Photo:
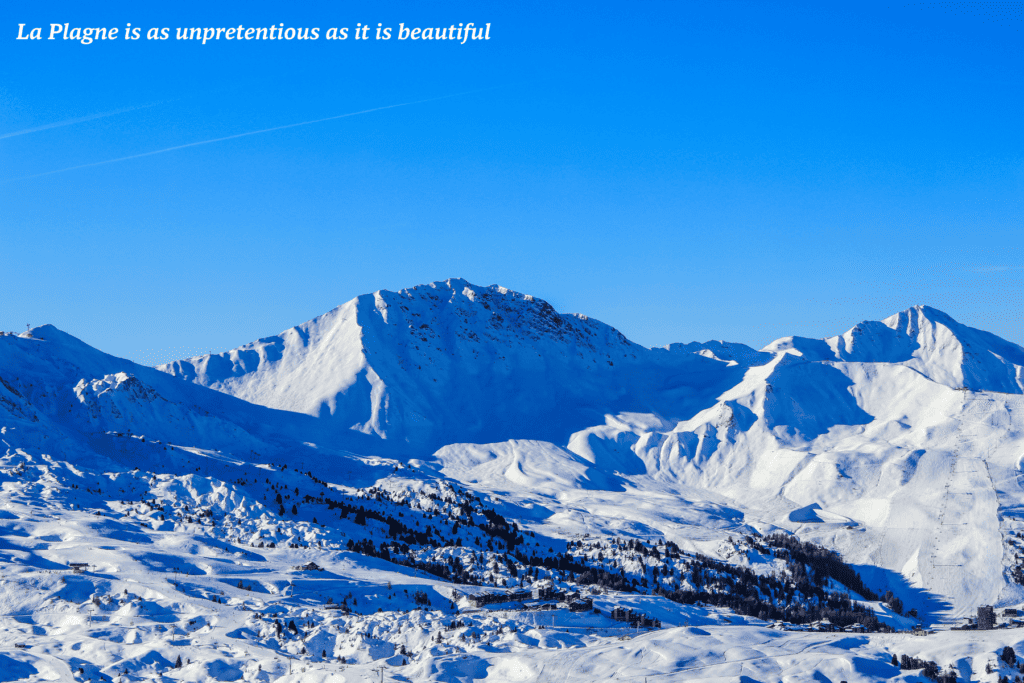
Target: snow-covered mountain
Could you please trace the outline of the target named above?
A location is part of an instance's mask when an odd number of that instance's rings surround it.
[[[45,325],[33,329],[29,338],[10,335],[0,336],[0,415],[27,418],[56,432],[90,437],[95,448],[103,440],[96,436],[112,432],[142,433],[156,439],[235,450],[288,448],[305,440],[343,448],[363,441],[362,435],[335,431],[307,416],[287,411],[277,411],[193,384],[180,382],[160,371],[105,354],[53,326]]]
[[[306,413],[329,420],[339,429],[353,429],[385,439],[388,446],[410,453],[429,452],[451,442],[496,442],[516,437],[561,441],[578,429],[602,420],[607,412],[647,412],[685,420],[713,403],[716,396],[740,379],[743,369],[694,354],[651,350],[631,342],[615,329],[585,316],[559,314],[547,302],[497,286],[477,287],[458,278],[395,292],[381,291],[357,298],[309,322],[230,351],[169,363],[158,368],[181,378],[272,408]]]
[[[459,480],[494,491],[542,491],[582,499],[598,490],[685,488],[687,500],[725,501],[768,526],[806,519],[843,519],[842,530],[824,524],[834,543],[864,563],[914,575],[922,588],[921,556],[942,557],[932,537],[893,541],[886,530],[906,519],[908,509],[933,506],[924,516],[933,521],[949,507],[948,477],[933,473],[969,457],[1014,472],[1019,418],[1012,395],[1023,393],[1024,349],[991,334],[962,325],[938,310],[918,306],[878,322],[862,322],[840,336],[819,340],[789,336],[759,350],[729,342],[677,344],[651,350],[632,343],[611,327],[580,315],[561,315],[545,302],[495,286],[482,288],[457,279],[396,292],[379,292],[356,299],[315,320],[233,351],[171,363],[160,370],[264,405],[316,415],[342,429],[353,429],[381,437],[380,450],[431,461]],[[945,581],[939,592],[963,614],[981,600],[996,601],[1005,590],[1017,596],[1007,571],[992,572],[981,565],[1005,563],[997,505],[977,509],[976,533],[988,528],[990,553],[975,552],[963,565],[990,579],[981,596],[975,579]],[[966,427],[964,414],[984,414],[1000,428]],[[633,511],[636,525],[659,528],[659,524]],[[900,472],[895,482],[882,472]],[[799,511],[817,505],[814,515]]]
[[[878,322],[861,322],[846,333],[829,339],[783,338],[758,351],[741,344],[722,342],[674,344],[662,349],[640,348],[606,325],[582,316],[559,314],[543,301],[494,286],[482,289],[457,279],[396,292],[380,292],[355,299],[330,313],[278,335],[223,354],[178,361],[161,370],[264,405],[321,416],[341,428],[353,428],[402,445],[397,452],[434,461],[461,480],[498,491],[558,489],[565,491],[622,490],[626,476],[637,488],[686,487],[691,499],[725,500],[770,525],[803,518],[798,510],[812,504],[822,511],[810,517],[841,519],[855,532],[836,542],[867,564],[877,565],[877,554],[891,553],[885,569],[901,572],[927,554],[939,558],[934,539],[900,540],[887,550],[863,539],[904,519],[906,511],[945,491],[949,482],[939,475],[916,476],[920,467],[952,467],[964,456],[1014,471],[1018,416],[1012,395],[1023,393],[1024,349],[991,334],[962,325],[938,310],[918,306]],[[980,600],[996,601],[1004,590],[1016,591],[1005,575],[973,567],[992,578],[983,599],[971,580],[941,589],[964,613]],[[978,552],[965,564],[1004,563],[997,504],[975,523],[991,530],[994,557]],[[998,427],[982,430],[969,440],[964,414],[983,414]],[[951,500],[940,496],[926,517],[934,520]],[[899,471],[898,483],[880,473]]]
[[[629,341],[617,330],[585,316],[560,314],[544,301],[496,286],[480,287],[454,279],[395,292],[381,291],[357,298],[316,319],[228,352],[172,362],[157,369],[251,402],[328,419],[338,427],[373,434],[413,454],[456,442],[486,443],[521,437],[563,442],[575,431],[602,422],[607,414],[645,413],[673,422],[686,421],[712,406],[728,390],[744,383],[744,373],[763,374],[765,384],[783,390],[764,403],[766,422],[817,435],[835,424],[860,424],[870,417],[858,409],[837,362],[878,363],[909,368],[944,387],[1020,394],[1024,389],[1024,349],[991,334],[965,326],[933,308],[915,307],[879,322],[862,322],[842,335],[823,340],[789,337],[774,342],[759,352],[742,344],[723,342],[673,344],[663,349],[648,349]]]
[[[314,320],[231,351],[148,368],[103,353],[49,325],[0,341],[0,615],[16,619],[0,637],[0,680],[30,679],[331,680],[386,664],[407,680],[640,680],[644,677],[875,680],[912,675],[891,666],[893,653],[953,665],[963,678],[986,669],[1013,674],[993,656],[998,647],[1023,645],[1009,631],[975,634],[969,644],[954,630],[916,642],[885,636],[792,635],[766,628],[775,619],[806,629],[815,614],[847,627],[858,620],[872,629],[905,628],[919,621],[945,630],[979,606],[1024,607],[1024,489],[1020,488],[1024,443],[1024,348],[920,306],[827,339],[783,338],[760,350],[722,340],[645,349],[607,325],[503,288],[452,280],[361,296]],[[470,595],[531,588],[582,592],[599,612],[553,611],[478,605]],[[633,608],[673,630],[640,635],[627,646],[611,612]],[[70,561],[88,565],[68,574]]]
[[[961,387],[976,391],[989,391],[1020,394],[1024,389],[1024,349],[993,334],[962,325],[943,312],[927,306],[916,306],[879,322],[869,321],[858,324],[842,335],[822,340],[788,337],[769,344],[763,351],[776,353],[789,350],[812,360],[900,364],[913,369],[935,382],[950,387]]]

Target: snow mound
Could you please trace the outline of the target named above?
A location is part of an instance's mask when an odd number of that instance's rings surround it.
[[[434,455],[442,466],[441,473],[463,482],[505,491],[525,490],[554,494],[569,489],[600,489],[619,488],[601,469],[593,468],[593,462],[548,442],[515,440],[496,444],[454,444],[441,449]]]

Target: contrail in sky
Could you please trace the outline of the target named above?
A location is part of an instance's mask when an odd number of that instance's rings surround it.
[[[70,125],[107,117],[155,106],[155,104],[148,104],[139,106],[121,109],[109,112],[95,114],[59,122],[52,123],[37,127],[3,134],[0,134],[0,140]]]
[[[223,137],[194,142],[142,153],[45,172],[0,182],[5,183],[35,178],[75,170],[119,162],[214,143],[265,133],[324,122],[405,106],[441,100],[491,89],[485,88],[478,90],[470,91],[403,103],[389,105],[313,120],[283,125],[259,130],[240,133]]]

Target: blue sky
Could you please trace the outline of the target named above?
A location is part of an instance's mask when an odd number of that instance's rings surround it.
[[[0,6],[0,250],[5,265],[0,330],[50,322],[108,352],[151,363],[242,344],[312,318],[359,294],[455,277],[517,289],[607,322],[644,345],[723,338],[759,346],[783,335],[828,336],[921,302],[966,322],[1024,344],[1024,139],[1024,20],[1014,3],[627,2],[547,3],[151,3],[58,3],[9,1]],[[491,22],[490,42],[324,41],[327,26],[449,26]],[[169,41],[16,41],[18,23],[47,28],[51,22],[88,26],[170,27]],[[194,42],[173,40],[175,27],[267,26],[321,27],[320,41]],[[373,109],[368,113],[199,145],[193,143]]]

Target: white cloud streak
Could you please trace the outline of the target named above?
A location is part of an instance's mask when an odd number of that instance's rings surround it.
[[[336,120],[375,112],[418,104],[441,100],[482,91],[476,90],[420,100],[383,106],[312,120],[300,122],[240,133],[213,139],[203,140],[132,155],[74,166],[16,178],[0,182],[6,183],[37,178],[80,169],[93,167],[146,157],[169,152],[271,132]]]
[[[48,130],[121,114],[130,112],[154,106],[156,104],[150,104],[127,108],[109,112],[99,113],[44,125],[28,129],[2,134],[0,134],[0,140]]]

